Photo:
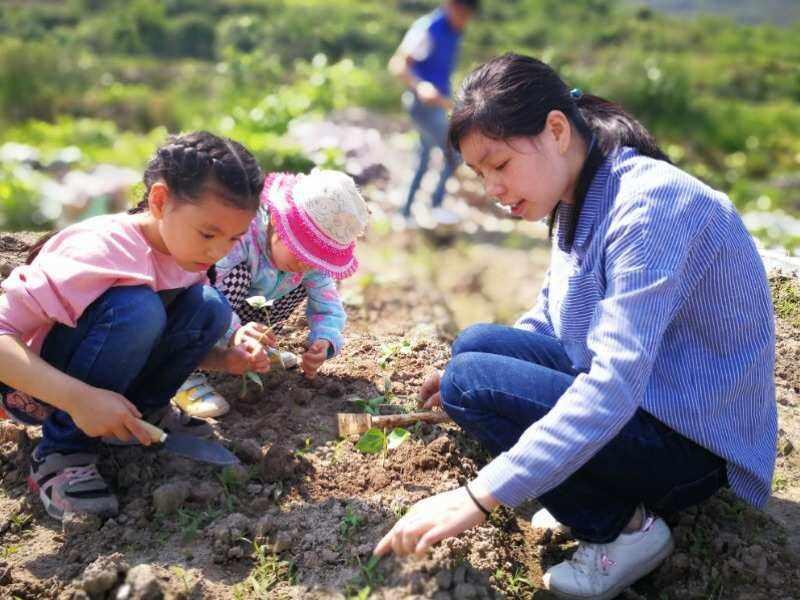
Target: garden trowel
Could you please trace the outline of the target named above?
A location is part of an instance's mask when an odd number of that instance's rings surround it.
[[[156,426],[143,420],[139,420],[140,425],[149,433],[153,442],[163,444],[164,450],[183,457],[220,466],[226,466],[238,464],[239,460],[234,454],[218,443],[191,435],[178,433],[167,433]]]
[[[452,420],[444,411],[428,411],[412,413],[375,416],[367,413],[337,413],[338,435],[344,437],[351,434],[363,433],[373,427],[381,429],[409,425],[417,422],[440,423]]]

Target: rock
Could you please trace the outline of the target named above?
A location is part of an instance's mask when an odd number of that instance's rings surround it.
[[[247,463],[254,464],[258,464],[264,454],[260,443],[256,440],[252,438],[248,438],[236,442],[233,444],[234,452],[238,455]]]
[[[254,529],[254,534],[256,538],[263,538],[270,533],[276,528],[276,523],[274,517],[270,515],[263,515],[257,522]]]
[[[116,553],[109,556],[101,556],[85,568],[79,585],[84,590],[93,598],[102,597],[117,584],[120,575],[128,570],[128,565],[122,558],[122,554]]]
[[[320,565],[321,561],[319,553],[315,551],[310,550],[303,553],[303,562],[306,567],[316,567]]]
[[[92,533],[99,530],[103,522],[100,516],[91,514],[69,513],[65,513],[62,523],[62,531],[66,541],[74,538]]]
[[[11,584],[13,580],[11,572],[11,566],[4,562],[0,562],[0,585],[5,586]]]
[[[261,475],[264,480],[270,482],[278,481],[291,478],[295,473],[297,465],[296,458],[291,449],[280,444],[273,444],[266,453],[261,462]]]
[[[233,513],[216,521],[210,528],[210,533],[215,541],[228,545],[232,543],[237,543],[240,539],[249,535],[251,528],[251,522],[246,516],[240,513]]]
[[[189,483],[184,481],[176,481],[164,484],[158,487],[153,493],[153,504],[156,512],[162,514],[172,514],[176,512],[190,496],[191,491],[191,487]]]
[[[453,592],[453,596],[454,600],[469,600],[477,598],[479,594],[477,588],[473,584],[467,583],[458,583]]]
[[[8,277],[14,268],[11,264],[0,260],[0,277]]]
[[[141,470],[139,465],[134,462],[123,464],[117,473],[117,484],[123,488],[128,488],[132,487],[141,480]]]
[[[438,454],[446,456],[452,453],[453,449],[453,445],[452,442],[448,436],[443,434],[432,441],[428,445],[428,449]]]
[[[453,583],[457,585],[461,584],[466,582],[467,571],[465,565],[461,564],[454,570],[453,575]]]
[[[261,494],[263,490],[263,486],[259,484],[247,484],[246,489],[247,493],[252,496],[256,496]]]
[[[785,457],[790,455],[793,451],[794,447],[791,441],[788,437],[784,437],[779,440],[778,445],[778,454]]]
[[[330,563],[334,563],[338,560],[339,556],[337,553],[332,550],[326,548],[321,551],[320,555],[323,561]]]
[[[221,498],[224,492],[222,486],[215,482],[209,481],[203,481],[191,486],[190,495],[191,500],[204,504],[213,504],[220,498]]]
[[[163,596],[163,592],[151,566],[146,564],[141,564],[134,567],[129,570],[126,578],[126,582],[130,587],[130,600],[160,600]]]
[[[292,535],[287,532],[283,531],[277,533],[274,540],[271,545],[271,550],[276,554],[282,552],[292,547],[293,541]]]
[[[228,558],[236,560],[241,559],[244,555],[244,549],[240,546],[233,546],[228,550],[227,554]]]
[[[308,404],[311,400],[313,396],[312,391],[304,388],[299,388],[292,391],[292,398],[296,404],[300,406],[304,406]]]
[[[340,384],[336,383],[331,383],[325,387],[325,394],[331,398],[336,399],[341,397],[344,393],[344,388]]]
[[[438,572],[437,571],[435,578],[437,586],[440,590],[447,590],[451,588],[453,584],[453,575],[452,571],[448,570],[443,570]]]

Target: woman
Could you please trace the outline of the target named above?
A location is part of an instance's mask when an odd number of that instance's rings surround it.
[[[611,598],[652,570],[673,550],[669,527],[657,516],[698,504],[725,485],[756,507],[767,502],[774,465],[777,421],[773,381],[774,339],[772,308],[765,272],[752,241],[729,199],[673,166],[644,127],[615,104],[568,88],[550,67],[530,57],[508,54],[480,66],[465,81],[450,123],[449,140],[485,183],[486,191],[518,217],[533,221],[550,215],[553,244],[550,267],[536,305],[512,327],[479,324],[464,331],[453,345],[453,357],[441,378],[435,374],[422,386],[426,406],[441,405],[465,431],[480,440],[496,457],[467,486],[420,501],[381,541],[374,552],[422,553],[433,543],[477,525],[500,503],[513,507],[534,497],[545,507],[534,516],[534,525],[568,528],[580,542],[573,558],[547,570],[544,586],[563,598]]]

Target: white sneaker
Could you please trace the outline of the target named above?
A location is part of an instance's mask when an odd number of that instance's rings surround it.
[[[546,508],[542,508],[534,514],[531,520],[531,526],[535,529],[544,529],[551,530],[556,534],[569,534],[570,528],[558,521]]]
[[[454,225],[462,221],[462,217],[453,211],[442,207],[436,207],[431,210],[431,217],[440,225]]]
[[[183,412],[190,416],[205,418],[222,416],[228,412],[230,408],[229,404],[208,382],[204,374],[197,372],[191,375],[178,390],[172,400]]]
[[[284,369],[291,369],[299,365],[299,357],[295,354],[291,352],[287,351],[280,351],[280,359]]]
[[[581,542],[572,558],[549,569],[543,577],[544,587],[557,597],[572,600],[610,600],[641,578],[652,571],[672,552],[674,545],[669,528],[662,519],[648,515],[641,531],[622,535],[609,544],[594,544]]]

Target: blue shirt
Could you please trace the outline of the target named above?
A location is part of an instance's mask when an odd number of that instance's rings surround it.
[[[499,501],[512,506],[545,493],[560,484],[609,442],[640,407],[673,429],[726,460],[728,481],[734,492],[749,503],[762,507],[770,494],[777,439],[777,412],[773,376],[775,358],[774,315],[766,274],[755,245],[729,199],[668,163],[641,156],[634,149],[624,148],[607,157],[589,187],[570,251],[564,247],[563,237],[571,206],[559,207],[549,270],[536,305],[517,322],[518,327],[559,338],[579,374],[549,414],[528,428],[515,445],[483,468],[477,477]]]
[[[450,78],[457,62],[461,36],[461,32],[455,29],[450,23],[444,10],[440,8],[417,20],[407,34],[402,44],[410,54],[414,60],[411,70],[420,80],[431,82],[443,96],[449,97],[451,92]]]

